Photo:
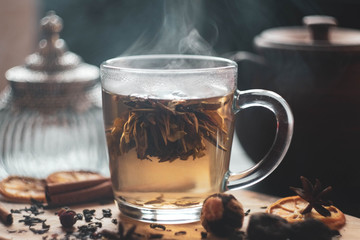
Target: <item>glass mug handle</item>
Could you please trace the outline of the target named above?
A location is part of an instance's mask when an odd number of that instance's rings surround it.
[[[252,185],[262,180],[274,171],[281,162],[285,155],[289,147],[293,132],[293,122],[294,122],[292,113],[286,101],[279,95],[271,91],[258,89],[248,90],[244,91],[236,90],[235,94],[233,106],[235,114],[241,110],[251,107],[263,107],[268,109],[273,112],[276,118],[277,126],[275,138],[273,143],[269,151],[261,161],[252,167],[241,172],[231,172],[229,169],[225,175],[222,190],[224,191],[244,188]]]

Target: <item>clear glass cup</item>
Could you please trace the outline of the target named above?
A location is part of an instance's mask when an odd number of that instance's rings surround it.
[[[142,221],[168,223],[179,223],[199,221],[203,200],[211,194],[250,186],[260,181],[270,174],[281,162],[289,146],[293,130],[293,117],[290,109],[285,100],[275,93],[264,90],[239,91],[236,86],[237,80],[237,65],[233,61],[216,57],[188,55],[144,55],[114,58],[106,61],[101,65],[101,80],[103,92],[103,112],[110,164],[110,172],[116,202],[122,214]],[[242,172],[232,173],[229,169],[230,153],[233,139],[235,114],[239,111],[254,106],[260,106],[269,109],[275,114],[277,122],[277,133],[273,144],[267,155],[256,165]]]

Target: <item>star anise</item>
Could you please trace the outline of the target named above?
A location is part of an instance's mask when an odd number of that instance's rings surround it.
[[[332,189],[331,185],[325,188],[322,188],[322,185],[318,179],[317,178],[314,186],[307,178],[301,176],[300,179],[302,183],[302,189],[300,188],[290,187],[290,189],[294,191],[297,194],[303,199],[309,203],[306,207],[306,208],[301,211],[301,214],[305,214],[310,212],[313,208],[321,215],[326,217],[331,215],[330,211],[325,208],[324,206],[328,206],[332,205],[332,202],[328,200],[323,199]]]

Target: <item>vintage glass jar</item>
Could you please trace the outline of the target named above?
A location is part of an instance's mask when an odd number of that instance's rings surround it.
[[[0,96],[0,167],[3,175],[15,174],[24,176],[45,177],[54,171],[69,170],[90,170],[107,174],[107,155],[101,107],[101,88],[99,80],[99,71],[98,67],[84,63],[79,56],[66,50],[66,43],[58,37],[62,27],[62,21],[53,11],[41,20],[41,26],[44,37],[40,42],[38,52],[27,57],[24,65],[11,68],[5,73],[9,84]]]

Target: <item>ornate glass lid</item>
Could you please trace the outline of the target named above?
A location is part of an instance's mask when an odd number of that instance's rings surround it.
[[[65,41],[59,37],[59,34],[63,28],[62,19],[51,10],[41,21],[40,23],[43,36],[39,43],[38,51],[28,56],[25,60],[25,64],[21,66],[17,66],[10,69],[6,72],[6,77],[13,87],[26,87],[22,83],[29,85],[32,83],[57,84],[66,85],[74,83],[77,85],[93,85],[99,78],[99,71],[98,67],[84,63],[79,56],[67,50]]]

